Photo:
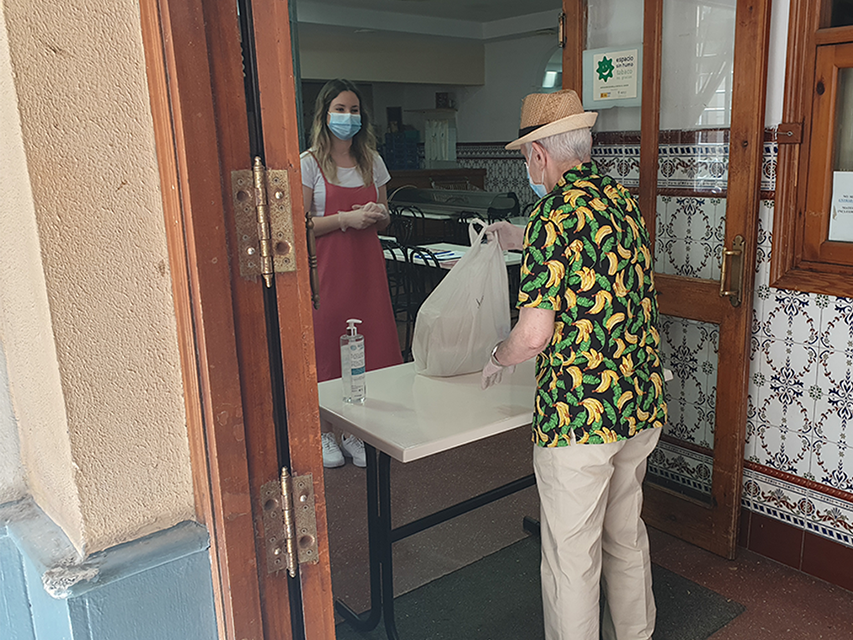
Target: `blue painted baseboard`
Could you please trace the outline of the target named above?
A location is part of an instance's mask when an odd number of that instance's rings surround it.
[[[0,638],[6,640],[215,640],[217,636],[207,532],[197,523],[185,522],[166,530],[117,546],[82,559],[53,523],[29,500],[0,507]]]

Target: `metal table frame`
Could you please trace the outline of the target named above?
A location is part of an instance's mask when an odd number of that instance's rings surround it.
[[[342,600],[335,601],[335,609],[352,627],[361,632],[373,631],[383,617],[387,636],[391,640],[398,640],[399,636],[396,626],[393,585],[393,570],[392,547],[393,543],[534,485],[535,477],[531,474],[395,528],[392,524],[390,456],[365,442],[365,450],[367,461],[366,478],[369,551],[370,599],[371,604],[368,611],[359,615]]]

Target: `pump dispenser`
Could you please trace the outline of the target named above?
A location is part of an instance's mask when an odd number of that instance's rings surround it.
[[[366,395],[365,372],[365,348],[364,335],[358,334],[356,325],[363,322],[358,319],[348,319],[347,324],[347,333],[340,337],[342,379],[343,389],[343,400],[348,403],[363,404]]]

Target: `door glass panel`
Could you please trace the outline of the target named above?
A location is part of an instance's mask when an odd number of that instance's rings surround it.
[[[849,68],[838,69],[837,100],[835,114],[835,137],[833,171],[841,171],[848,172],[853,171],[853,69]]]
[[[853,68],[839,68],[837,79],[837,96],[835,108],[835,135],[833,151],[832,198],[828,234],[828,241],[853,242],[853,215],[851,215],[853,194],[853,112]]]
[[[663,18],[662,67],[655,249],[655,270],[659,273],[706,280],[719,280],[725,236],[729,130],[730,125],[736,0],[713,1],[689,0],[665,0]],[[665,366],[673,372],[673,379],[665,383],[669,417],[658,448],[649,461],[649,480],[700,500],[709,501],[712,479],[719,336],[718,325],[671,316],[661,316],[662,357]]]
[[[850,0],[824,0],[829,2],[830,8],[830,27],[836,27],[853,25],[853,2]]]
[[[643,42],[643,2],[626,3],[621,0],[588,0],[587,49],[613,48],[613,50],[632,48]],[[641,126],[641,108],[637,106],[628,107],[620,106],[606,108],[596,105],[595,110],[599,113],[595,128],[595,132],[614,132],[618,131],[639,133]],[[592,70],[584,68],[584,75],[589,74]],[[638,171],[639,152],[635,160]],[[620,179],[625,186],[629,186],[625,181]],[[592,108],[586,104],[587,110]]]
[[[666,397],[668,409],[668,418],[660,445],[649,460],[648,472],[650,480],[700,499],[710,498],[712,473],[719,343],[719,327],[714,324],[661,315],[662,359],[664,366],[672,371],[673,379],[666,382]]]

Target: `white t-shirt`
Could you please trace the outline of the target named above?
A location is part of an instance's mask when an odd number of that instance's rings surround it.
[[[326,199],[325,182],[316,159],[310,152],[306,151],[301,154],[301,159],[302,185],[313,190],[313,199],[311,211],[315,216],[323,216],[325,212],[325,203]],[[356,167],[348,168],[337,167],[337,184],[342,187],[353,188],[364,186],[363,178]],[[390,175],[381,157],[375,152],[373,170],[374,182],[377,188],[387,184],[390,180]]]

